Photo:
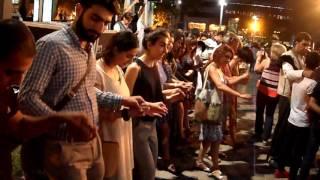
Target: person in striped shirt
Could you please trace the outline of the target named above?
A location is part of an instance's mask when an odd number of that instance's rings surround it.
[[[279,76],[281,66],[279,62],[281,58],[291,58],[289,57],[279,57],[286,51],[286,47],[281,44],[277,43],[272,45],[270,55],[270,59],[268,56],[264,59],[261,58],[265,52],[259,51],[257,54],[258,57],[256,63],[255,68],[254,68],[256,72],[260,72],[262,73],[261,77],[260,82],[257,88],[256,114],[255,129],[255,134],[258,138],[262,136],[262,140],[266,141],[270,138],[273,124],[274,114],[278,101],[278,96],[277,92]],[[264,122],[264,115],[266,116]]]

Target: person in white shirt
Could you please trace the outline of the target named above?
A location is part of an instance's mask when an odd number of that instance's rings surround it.
[[[268,162],[278,167],[275,173],[276,178],[286,177],[287,173],[285,172],[284,167],[280,167],[276,165],[280,158],[279,153],[284,146],[282,145],[284,134],[284,130],[287,124],[287,120],[289,116],[290,110],[290,101],[291,87],[291,83],[300,80],[304,76],[310,77],[311,71],[306,69],[302,70],[304,67],[304,57],[308,51],[311,45],[311,40],[312,42],[311,36],[305,32],[301,32],[296,35],[295,41],[294,48],[283,54],[285,55],[289,55],[293,58],[293,62],[283,62],[280,72],[278,88],[279,100],[279,114],[278,121],[275,128],[272,139],[272,143],[270,151],[271,160]]]
[[[285,135],[285,141],[284,141],[286,148],[281,154],[282,158],[288,160],[290,166],[289,179],[294,180],[297,178],[297,173],[301,163],[302,157],[307,147],[307,143],[306,139],[308,139],[310,122],[309,123],[307,112],[307,103],[309,98],[317,82],[313,79],[313,75],[310,77],[304,77],[298,81],[293,82],[292,86],[291,99],[291,108]],[[320,64],[320,55],[316,52],[310,52],[306,57],[305,65],[306,64],[305,70],[314,71]]]
[[[118,32],[123,31],[128,31],[132,32],[132,31],[129,27],[129,25],[131,22],[133,18],[133,17],[132,13],[128,12],[127,11],[124,15],[123,13],[122,20],[117,22],[113,27],[113,31],[114,30]]]

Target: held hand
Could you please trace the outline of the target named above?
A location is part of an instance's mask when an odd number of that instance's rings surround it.
[[[57,114],[55,118],[59,119],[67,123],[68,125],[68,130],[71,134],[75,141],[88,141],[92,139],[96,136],[96,128],[93,124],[92,120],[89,119],[84,113],[80,112],[61,112]]]
[[[310,70],[304,70],[302,73],[302,75],[303,77],[312,78],[313,74],[314,71]]]
[[[253,97],[249,94],[240,94],[239,97],[244,99],[251,100],[252,98]]]
[[[190,92],[192,90],[193,86],[188,83],[182,82],[184,83],[177,83],[176,87],[181,89],[184,93]]]
[[[148,110],[144,111],[146,112],[146,115],[151,116],[156,116],[161,117],[165,116],[168,112],[168,110],[166,106],[163,102],[148,102],[145,104],[144,105],[149,107]]]
[[[130,96],[128,97],[124,97],[122,101],[122,105],[127,107],[131,109],[136,109],[141,110],[141,104],[145,103],[145,100],[140,96]]]
[[[140,117],[145,116],[145,113],[143,109],[129,109],[129,113],[130,117]]]
[[[185,92],[189,92],[194,88],[192,83],[183,83],[182,86],[182,90]]]
[[[166,100],[172,103],[175,102],[185,100],[183,99],[187,96],[186,95],[180,88],[176,88],[171,94],[166,96]]]

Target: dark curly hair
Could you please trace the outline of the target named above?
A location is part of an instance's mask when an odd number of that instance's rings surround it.
[[[0,38],[2,42],[1,44],[0,42],[0,62],[4,61],[9,57],[15,54],[17,54],[21,55],[25,57],[32,57],[36,54],[36,50],[35,43],[33,35],[27,26],[22,22],[18,20],[12,19],[7,19],[5,20],[1,20],[0,23]]]

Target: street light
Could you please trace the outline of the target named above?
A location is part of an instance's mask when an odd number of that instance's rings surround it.
[[[177,3],[179,5],[183,4],[182,3],[182,0],[178,0]]]
[[[223,12],[224,6],[226,6],[227,5],[226,0],[219,0],[220,10],[220,25],[219,23],[220,27],[221,28],[223,17]]]
[[[253,21],[250,26],[252,27],[250,27],[254,34],[258,32],[259,30],[260,32],[260,25],[259,18],[255,15],[253,16],[252,17]]]

